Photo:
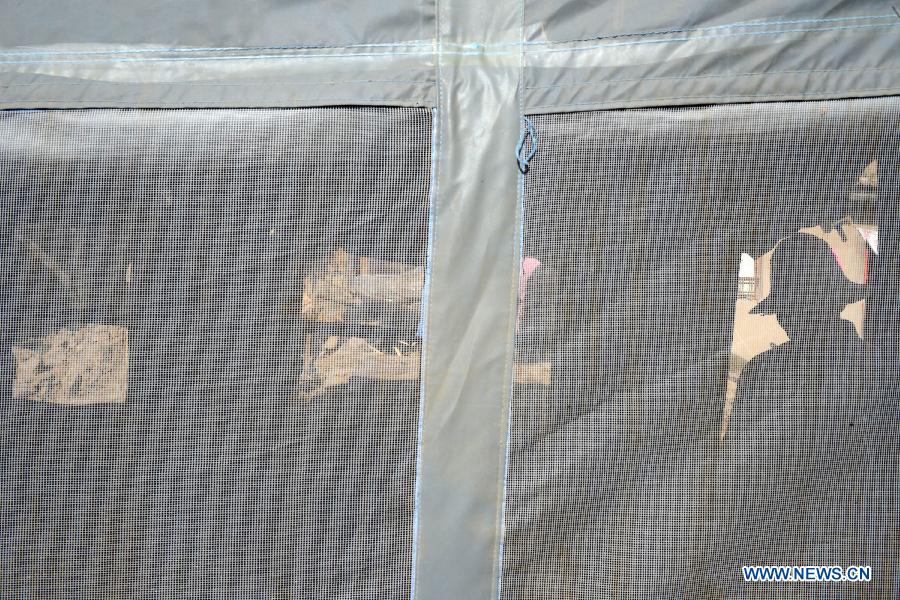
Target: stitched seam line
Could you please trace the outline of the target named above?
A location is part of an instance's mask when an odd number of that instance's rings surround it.
[[[675,42],[687,42],[696,40],[732,37],[767,36],[797,33],[812,33],[847,30],[880,29],[894,28],[900,25],[900,19],[898,22],[886,25],[860,25],[825,28],[813,28],[751,32],[740,32],[712,35],[701,35],[685,37],[653,40],[642,40],[582,47],[564,48],[551,48],[538,52],[530,50],[529,54],[536,54],[568,52],[577,52],[616,47],[651,44],[661,44]]]
[[[175,62],[190,61],[243,60],[306,59],[374,57],[415,56],[433,55],[433,50],[414,52],[348,53],[332,54],[283,54],[183,57],[150,57],[68,60],[6,61],[0,61],[0,65],[9,64],[77,64],[131,62]],[[680,42],[688,42],[696,40],[733,37],[770,36],[797,33],[812,33],[847,30],[878,29],[894,28],[900,25],[899,22],[886,25],[876,24],[821,28],[810,28],[747,32],[739,32],[711,35],[700,35],[666,39],[644,40],[568,48],[548,48],[537,50],[526,50],[528,54],[535,55],[565,52],[580,52],[613,47]],[[487,46],[480,44],[470,44],[459,47],[472,49],[468,51],[443,51],[443,55],[474,56],[486,55],[503,56],[517,56],[518,51],[495,52],[486,50]],[[505,47],[515,48],[524,44],[506,44]],[[563,43],[551,42],[545,45],[560,45]]]
[[[837,69],[784,70],[780,71],[763,71],[732,74],[731,73],[687,76],[673,76],[630,78],[591,81],[576,83],[547,85],[527,87],[527,90],[557,89],[575,87],[579,88],[606,85],[614,83],[623,83],[643,81],[672,80],[691,80],[761,76],[785,74],[830,73],[875,71],[893,71],[900,70],[900,67],[860,67],[859,68]]]
[[[428,55],[428,52],[383,52],[380,53],[303,54],[238,55],[226,56],[165,57],[114,58],[108,59],[56,60],[18,61],[0,61],[0,65],[9,64],[80,64],[103,63],[148,62],[179,62],[202,61],[223,61],[293,59],[309,59],[354,57],[374,57],[417,56]]]
[[[433,47],[433,43],[418,41],[407,41],[403,42],[390,42],[340,45],[316,44],[214,47],[169,47],[108,50],[57,50],[0,52],[0,56],[101,55],[164,53],[239,52],[244,51],[254,52],[274,50],[300,50],[378,48],[403,47],[408,48],[426,48]],[[600,36],[561,41],[547,41],[537,40],[520,42],[524,45],[541,45],[564,44],[628,37],[640,37],[735,28],[764,27],[775,25],[846,22],[864,20],[883,20],[896,19],[896,15],[861,15],[835,18],[743,22],[695,28],[679,28],[638,32],[629,32],[606,36]],[[517,44],[509,43],[474,45],[484,47],[508,47]]]
[[[630,32],[605,36],[587,37],[564,41],[535,41],[525,42],[529,45],[565,44],[631,37],[644,37],[656,35],[666,35],[735,28],[764,27],[775,25],[791,25],[800,24],[845,22],[864,20],[893,20],[897,18],[894,14],[889,15],[877,15],[836,18],[784,20],[774,21],[762,21],[740,22],[706,27],[662,29],[645,32]]]
[[[443,156],[443,132],[445,116],[441,109],[443,91],[442,74],[443,65],[441,32],[443,0],[434,0],[434,39],[431,52],[435,59],[433,67],[434,77],[435,108],[432,113],[433,117],[432,158],[429,197],[430,206],[429,249],[430,253],[428,257],[430,269],[426,302],[425,313],[425,335],[423,339],[420,373],[421,380],[416,445],[416,464],[414,490],[413,534],[412,545],[414,550],[411,562],[411,583],[409,600],[416,600],[419,570],[421,558],[420,549],[422,536],[420,527],[421,509],[421,484],[424,447],[424,427],[427,404],[427,366],[431,353],[431,337],[434,296],[432,285],[438,237],[436,226],[439,202],[440,178],[442,171],[439,157]]]
[[[0,56],[30,56],[53,55],[107,55],[130,54],[165,53],[199,53],[208,52],[212,53],[227,52],[250,52],[288,50],[328,50],[372,48],[411,47],[430,47],[430,43],[419,41],[412,41],[408,42],[341,45],[281,45],[247,46],[199,47],[167,47],[106,50],[47,50],[0,52]]]
[[[117,101],[101,99],[91,100],[49,100],[45,99],[33,100],[17,98],[0,98],[0,103],[39,105],[56,104],[85,106],[89,108],[95,106],[120,105],[128,107],[143,108],[147,106],[173,106],[196,105],[204,106],[213,104],[243,108],[239,100],[184,100],[162,101],[143,101],[137,100]],[[276,100],[274,105],[270,102],[265,103],[264,108],[273,108],[277,106],[302,108],[317,107],[323,107],[323,103],[335,102],[352,104],[362,102],[385,103],[389,106],[409,106],[425,102],[421,99],[414,99],[390,97],[364,97],[356,96],[347,98],[322,96],[313,98],[303,99],[291,98],[289,102],[282,103]],[[254,102],[254,107],[258,106],[259,102]],[[391,104],[401,102],[403,104]]]
[[[524,238],[524,173],[517,173],[514,248],[514,273],[510,286],[511,313],[507,334],[507,345],[504,361],[504,366],[508,380],[504,391],[507,412],[505,421],[501,420],[505,425],[505,430],[501,430],[501,438],[505,440],[505,447],[501,464],[498,531],[497,544],[497,571],[495,575],[495,600],[501,600],[503,591],[503,566],[506,526],[506,502],[508,498],[510,453],[513,401],[515,378],[515,363],[518,298],[517,292],[522,274],[521,262],[523,258]],[[518,124],[522,128],[522,120],[525,116],[527,86],[525,45],[523,44],[520,52],[518,73],[519,81],[517,92]],[[526,25],[526,17],[525,0],[521,0],[521,29],[520,38],[524,40]]]
[[[721,99],[725,98],[734,99],[767,97],[772,99],[787,98],[798,96],[821,96],[833,93],[850,94],[857,92],[891,91],[900,92],[900,85],[875,88],[838,89],[833,91],[825,90],[813,92],[797,92],[754,94],[686,95],[663,97],[652,96],[638,99],[633,98],[622,101],[597,101],[574,103],[537,105],[528,107],[531,111],[550,108],[557,109],[580,106],[599,106],[613,104],[625,107],[629,104],[684,99]]]
[[[353,80],[318,82],[296,81],[268,81],[258,82],[250,81],[242,83],[222,83],[183,81],[146,83],[121,81],[105,81],[100,80],[88,82],[45,82],[0,84],[0,88],[47,86],[73,86],[110,85],[151,85],[155,87],[161,85],[176,85],[192,87],[251,87],[255,85],[274,86],[326,86],[340,84],[390,84],[401,83],[415,85],[426,85],[430,86],[435,83],[430,80]]]

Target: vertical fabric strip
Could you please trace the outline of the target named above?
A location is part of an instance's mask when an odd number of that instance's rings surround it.
[[[452,598],[481,599],[496,598],[499,592],[501,522],[511,368],[511,348],[518,267],[517,242],[517,167],[512,152],[519,136],[520,112],[518,93],[522,56],[481,53],[485,45],[521,41],[521,11],[518,2],[503,0],[489,4],[468,0],[438,6],[438,129],[433,241],[424,380],[414,587],[415,600]],[[472,53],[442,53],[444,44],[465,44]]]

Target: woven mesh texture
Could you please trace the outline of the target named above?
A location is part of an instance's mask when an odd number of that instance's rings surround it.
[[[534,116],[540,146],[526,178],[523,260],[506,515],[503,598],[513,599],[890,597],[897,580],[898,394],[896,370],[898,252],[900,101],[890,99],[593,112]],[[741,565],[872,565],[871,584],[744,584]]]
[[[2,207],[0,400],[0,522],[2,526],[1,596],[8,598],[407,598],[411,568],[413,495],[419,388],[417,327],[427,235],[431,112],[417,109],[335,108],[290,110],[66,111],[0,113],[0,200]]]

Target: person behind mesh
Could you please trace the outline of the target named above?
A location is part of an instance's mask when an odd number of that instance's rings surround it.
[[[871,565],[877,575],[880,552],[890,544],[885,538],[889,518],[891,449],[890,415],[879,404],[876,374],[868,347],[841,313],[847,305],[865,298],[866,286],[847,280],[827,242],[809,234],[797,233],[779,241],[771,259],[771,293],[752,310],[751,314],[774,314],[790,340],[751,359],[739,378],[731,426],[726,436],[719,487],[723,521],[723,575],[740,598],[757,588],[760,594],[771,593],[775,584],[746,584],[740,579],[741,565]],[[866,593],[865,585],[840,590],[850,596]],[[802,592],[794,583],[783,591],[789,595]]]

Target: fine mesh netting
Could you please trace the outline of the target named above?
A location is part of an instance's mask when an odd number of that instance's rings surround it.
[[[419,311],[424,273],[430,168],[431,112],[417,109],[335,108],[290,110],[66,111],[0,113],[0,198],[2,202],[0,397],[0,520],[3,534],[1,596],[11,598],[406,598],[411,572],[413,494],[419,389]]]
[[[878,239],[878,231],[897,232],[900,101],[891,99],[574,113],[532,117],[540,144],[526,179],[524,237],[506,516],[503,593],[505,599],[825,597],[819,584],[744,584],[741,565],[871,565],[872,583],[831,586],[828,597],[890,598],[897,579],[898,426],[895,341],[898,331],[895,297],[888,291],[900,268],[895,236]],[[523,382],[521,372],[543,374]]]

